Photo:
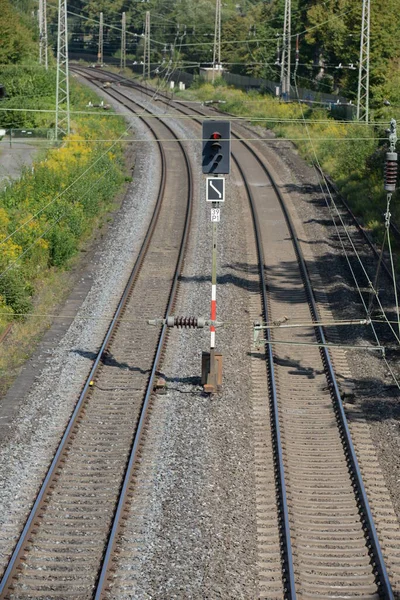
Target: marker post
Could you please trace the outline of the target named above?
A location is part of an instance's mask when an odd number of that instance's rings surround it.
[[[216,321],[216,294],[217,272],[217,222],[213,220],[212,243],[212,272],[211,283],[212,287],[211,300],[211,308],[210,315],[211,321]],[[211,325],[210,328],[210,367],[209,380],[205,385],[205,391],[207,391],[206,386],[212,386],[214,392],[217,387],[217,366],[215,363],[215,351],[216,339],[215,326]],[[212,209],[216,210],[216,203],[213,202]]]
[[[217,304],[216,300],[217,280],[217,247],[218,223],[220,220],[220,212],[219,203],[224,202],[225,196],[225,178],[208,177],[206,184],[206,196],[207,202],[211,202],[212,240],[212,261],[211,284],[211,295],[210,318],[211,322],[215,322],[217,315]],[[222,383],[222,354],[216,352],[216,330],[215,325],[210,325],[210,353],[203,353],[202,362],[202,382],[206,393],[214,393]]]

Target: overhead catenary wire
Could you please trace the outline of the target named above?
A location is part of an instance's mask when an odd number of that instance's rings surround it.
[[[358,318],[360,319],[342,320],[333,320],[315,321],[296,323],[287,323],[265,322],[258,324],[264,329],[281,329],[304,328],[313,328],[317,326],[325,327],[352,326],[368,326],[371,322],[380,323],[383,321],[377,319]],[[9,317],[16,316],[30,318],[41,318],[70,319],[77,318],[80,320],[93,320],[97,321],[108,320],[114,316],[112,314],[90,315],[82,315],[66,314],[62,315],[53,313],[18,313],[0,312],[0,316]],[[254,320],[249,319],[230,321],[229,319],[222,321],[222,326],[241,327],[248,327],[249,323],[254,324]],[[130,322],[140,322],[147,321],[145,317],[127,317],[121,318],[121,321]],[[397,320],[392,322],[397,324]]]
[[[150,141],[143,138],[131,138],[125,139],[113,138],[89,138],[66,140],[65,143],[81,144],[113,142],[148,143],[162,141],[180,142],[178,141],[197,142],[202,141],[202,138],[182,137],[176,140],[171,140],[160,138],[156,138]],[[335,141],[339,142],[371,140],[379,141],[387,139],[385,137],[367,136],[331,136],[327,137],[315,135],[311,138],[316,141]],[[243,141],[255,141],[260,140],[272,143],[278,143],[284,141],[309,141],[309,136],[290,136],[288,137],[243,137]],[[26,140],[30,140],[33,138],[30,137],[26,138],[21,138],[21,141],[16,143],[26,143]],[[158,117],[165,119],[171,118],[170,115],[163,114]],[[44,138],[43,138],[44,143],[50,141]]]
[[[353,12],[359,7],[355,6],[346,11],[340,12],[332,16],[328,19],[320,23],[318,23],[298,33],[292,34],[290,37],[294,39],[298,35],[304,35],[313,30],[327,24],[333,20],[341,18]],[[261,43],[271,41],[276,41],[276,36],[272,38],[256,39],[255,38],[246,40],[227,40],[221,43],[228,44],[234,44]],[[68,10],[68,14],[94,23],[99,24],[99,20]],[[208,42],[195,42],[182,44],[181,47],[200,46],[211,46],[214,44],[213,40]],[[104,23],[104,26],[122,32],[122,28],[117,26]],[[165,45],[165,43],[151,38],[151,42],[160,45]],[[127,34],[135,37],[143,37],[139,34],[127,31]]]
[[[387,230],[387,238],[390,260],[393,282],[393,286],[395,298],[395,302],[397,318],[397,322],[399,334],[399,339],[400,337],[400,316],[398,295],[397,291],[396,276],[396,272],[394,264],[394,258],[391,244],[390,231],[390,221],[391,215],[389,210],[390,204],[391,195],[388,194],[388,202],[387,211],[385,217],[386,222],[385,226]],[[400,338],[398,342],[400,343]]]
[[[328,209],[332,217],[332,221],[350,271],[363,307],[368,319],[368,308],[357,280],[354,270],[352,266],[336,221],[333,217],[332,206],[334,207],[343,228],[355,254],[367,279],[368,283],[372,289],[372,284],[360,257],[335,202],[321,168],[317,154],[311,137],[309,135],[309,141],[315,160],[314,168],[317,175],[321,191]],[[378,295],[375,290],[373,290],[382,312],[382,316],[386,324],[388,324],[397,342],[400,342],[398,337],[386,315]],[[387,360],[385,356],[382,357],[398,389],[400,390],[400,382]],[[370,324],[373,335],[378,346],[382,346],[376,328],[372,320]],[[298,98],[297,82],[295,77],[294,80],[297,96]],[[322,177],[324,184],[325,190],[321,182],[320,173],[322,173]],[[308,125],[305,123],[306,131],[309,133]],[[328,203],[327,194],[328,194],[331,204]],[[316,164],[321,169],[318,172]]]
[[[159,13],[152,12],[152,16],[154,16],[165,22],[170,23],[175,26],[178,24],[177,21],[170,19]],[[299,9],[292,12],[293,15],[300,14],[308,9],[313,7],[312,3],[309,4]],[[179,22],[179,25],[184,26],[188,28],[193,27],[193,22],[185,23]],[[269,19],[269,23],[276,21],[281,21],[281,16],[277,16]],[[318,5],[322,7],[332,2],[331,0],[326,0]],[[54,8],[57,5],[48,1],[48,5],[52,5]],[[81,11],[86,11],[88,10],[81,6]],[[77,16],[83,16],[77,13],[73,13]]]
[[[268,122],[304,124],[304,122],[312,124],[334,124],[340,127],[343,126],[360,128],[360,124],[352,120],[333,121],[332,119],[314,119],[286,118],[269,116],[261,117],[249,115],[237,116],[233,116],[229,115],[229,120],[234,121]],[[110,117],[130,116],[134,119],[139,119],[140,115],[133,115],[127,111],[115,112],[100,110],[100,106],[98,110],[89,111],[87,110],[71,110],[70,115],[80,115]],[[26,108],[0,107],[0,111],[11,112],[25,112],[54,113],[54,109],[46,108],[41,109],[37,108]],[[193,115],[177,115],[176,120],[189,120],[193,118]],[[385,126],[385,121],[376,121],[368,124],[372,129],[378,125]],[[175,115],[171,114],[163,114],[161,118],[175,118]],[[146,118],[152,119],[160,118],[159,116],[148,114]],[[386,140],[386,137],[374,137],[373,139],[382,140]],[[212,120],[216,117],[205,117],[205,120]],[[258,101],[247,101],[246,104],[251,104]],[[200,101],[194,101],[191,103],[204,104]],[[27,128],[30,131],[34,131],[35,128]],[[365,130],[365,125],[363,124],[363,130]],[[371,139],[362,137],[361,139]],[[38,129],[47,129],[45,128],[36,128]]]
[[[285,118],[268,116],[264,117],[259,117],[248,115],[235,117],[229,116],[230,120],[235,121],[241,121],[281,123],[289,123],[300,124],[305,123],[301,118]],[[110,117],[128,116],[131,113],[123,111],[117,113],[109,111],[100,110],[102,107],[93,107],[98,110],[88,111],[80,110],[70,111],[70,114],[79,115]],[[330,124],[334,123],[339,127],[345,126],[359,128],[360,124],[356,122],[348,120],[339,121],[335,121],[327,119],[305,119],[305,122],[310,124]],[[23,112],[54,113],[54,109],[46,108],[41,109],[19,108],[10,108],[0,108],[0,111],[11,112]],[[372,129],[377,126],[384,126],[386,122],[380,121],[376,121],[368,124]],[[190,120],[194,115],[177,115],[176,120]],[[47,129],[46,127],[32,128],[26,127],[25,129],[31,131]],[[188,101],[184,100],[183,103],[204,104],[200,101]],[[163,114],[163,118],[172,118],[173,114]],[[386,140],[386,137],[374,137],[374,139],[381,140]],[[158,118],[149,113],[148,118]],[[141,118],[136,115],[132,115],[132,118]],[[213,120],[213,117],[207,117],[207,119]],[[359,139],[372,139],[363,137]],[[8,128],[11,129],[22,129],[20,128]],[[363,124],[363,130],[366,130]],[[275,138],[279,140],[284,138]],[[179,102],[179,100],[174,101]]]
[[[310,136],[307,124],[304,125],[308,134],[308,140],[311,145],[315,160],[315,162],[319,169],[319,172],[315,167],[321,191],[323,194],[326,204],[332,215],[334,225],[345,255],[359,294],[363,301],[364,306],[366,306],[356,277],[354,271],[351,266],[348,256],[339,231],[334,218],[334,213],[332,213],[332,207],[334,208],[335,212],[339,219],[362,270],[371,291],[374,295],[386,320],[386,315],[376,290],[375,290],[360,256],[351,237],[335,202],[325,178],[314,146],[312,137]],[[391,330],[398,342],[400,341],[396,333],[391,325],[389,325]],[[321,173],[325,188],[322,186],[319,173],[320,173]],[[330,205],[327,199],[326,191],[330,200]],[[368,310],[366,310],[367,316],[368,314]]]

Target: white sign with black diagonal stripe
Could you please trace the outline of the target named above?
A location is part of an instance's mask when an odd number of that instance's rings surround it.
[[[207,202],[225,202],[225,178],[221,177],[207,177],[206,182],[206,198]]]

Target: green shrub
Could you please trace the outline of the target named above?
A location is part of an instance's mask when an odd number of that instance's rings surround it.
[[[32,303],[30,297],[33,292],[33,287],[26,279],[21,271],[17,269],[10,269],[0,277],[0,294],[5,300],[7,305],[12,308],[13,312],[19,314],[27,314],[32,308]]]
[[[77,251],[77,239],[68,228],[62,225],[56,225],[46,237],[49,243],[49,248],[50,264],[59,267],[64,266],[67,262]]]
[[[29,169],[23,170],[20,180],[0,193],[0,243],[2,250],[0,257],[0,273],[8,273],[0,287],[0,300],[10,311],[26,313],[31,307],[30,295],[33,291],[36,279],[50,267],[67,268],[69,259],[78,251],[81,239],[88,235],[110,204],[119,187],[124,182],[124,166],[122,145],[96,141],[103,139],[116,139],[127,129],[122,118],[98,111],[89,116],[74,115],[71,135],[64,139],[62,145],[48,150],[44,158],[34,164],[34,173]],[[41,86],[45,94],[54,94],[54,72],[35,66],[31,68],[10,67],[8,71],[8,93],[14,94],[6,102],[26,106],[30,102],[45,103],[49,101],[54,109],[54,97],[43,96],[37,99],[29,97],[29,93],[35,94]],[[71,80],[71,102],[73,110],[83,110],[89,98],[97,102],[94,93]],[[27,114],[33,125],[37,125],[42,118],[50,126],[55,113],[27,113],[17,113],[21,123]],[[28,99],[22,95],[24,89],[28,91]]]

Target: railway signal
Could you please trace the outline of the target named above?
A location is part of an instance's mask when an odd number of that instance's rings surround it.
[[[221,207],[225,202],[225,178],[218,175],[230,174],[230,138],[231,134],[230,121],[207,120],[203,122],[202,137],[202,173],[213,175],[205,179],[206,200],[211,203],[210,218],[212,225],[212,262],[211,287],[210,320],[198,317],[179,317],[169,316],[165,319],[155,319],[147,321],[149,325],[165,325],[169,327],[202,329],[206,324],[210,329],[210,352],[202,352],[202,368],[201,381],[205,392],[211,394],[216,393],[222,384],[222,354],[216,352],[216,328],[223,325],[223,322],[217,321],[217,304],[216,300],[217,288],[217,240],[218,224],[221,220]]]
[[[215,328],[217,309],[216,297],[217,287],[217,234],[218,224],[221,219],[221,203],[225,203],[225,178],[217,175],[230,174],[230,144],[231,132],[230,121],[208,120],[203,122],[202,134],[202,170],[204,174],[214,175],[206,178],[206,201],[211,202],[212,242],[212,261],[210,327],[210,352],[202,352],[202,384],[206,393],[215,393],[222,384],[222,355],[216,352],[216,332]]]
[[[217,120],[213,121],[203,121],[202,150],[202,171],[206,174],[230,174],[230,121],[222,121]]]

